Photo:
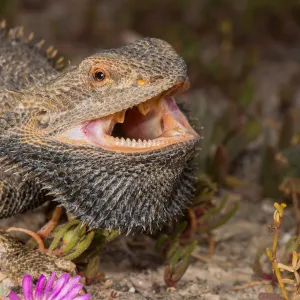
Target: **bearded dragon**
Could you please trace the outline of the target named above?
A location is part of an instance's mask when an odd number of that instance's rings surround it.
[[[24,37],[21,27],[8,30],[2,21],[0,38],[0,218],[5,218],[37,207],[49,200],[54,201],[89,226],[111,229],[118,229],[123,233],[152,232],[184,212],[193,194],[195,178],[192,169],[191,162],[199,137],[177,105],[173,96],[186,90],[189,86],[186,63],[166,41],[154,38],[145,38],[117,49],[103,50],[85,59],[77,66],[69,66],[60,71],[62,59],[54,60],[57,53],[51,46],[46,52],[41,46],[42,42],[34,44],[32,35]],[[2,243],[9,239],[5,236]]]

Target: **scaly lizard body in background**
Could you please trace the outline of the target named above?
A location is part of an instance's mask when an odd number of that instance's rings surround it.
[[[33,45],[31,38],[25,39],[19,27],[8,32],[2,22],[0,44],[0,219],[37,207],[51,198],[89,226],[118,229],[122,232],[152,232],[183,212],[191,198],[194,190],[194,178],[190,164],[199,137],[175,103],[173,95],[187,89],[189,85],[185,62],[167,42],[158,39],[146,38],[118,49],[104,50],[83,60],[78,66],[71,66],[60,72],[56,69],[62,61],[51,60],[57,53],[50,47],[45,55],[39,45]],[[11,275],[20,274],[20,269],[12,260]]]

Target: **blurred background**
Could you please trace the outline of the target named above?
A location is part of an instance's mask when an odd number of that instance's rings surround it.
[[[0,15],[8,20],[10,25],[23,25],[26,30],[35,32],[38,37],[45,38],[49,44],[55,44],[57,48],[69,58],[76,61],[102,48],[119,46],[140,36],[150,36],[164,39],[171,43],[181,54],[188,64],[193,87],[205,87],[209,84],[217,84],[228,97],[235,97],[237,88],[255,65],[265,58],[282,59],[292,57],[297,58],[300,33],[300,5],[298,0],[168,0],[161,1],[157,0],[140,1],[134,0],[19,0],[0,0]],[[289,55],[285,57],[283,51],[289,49]]]

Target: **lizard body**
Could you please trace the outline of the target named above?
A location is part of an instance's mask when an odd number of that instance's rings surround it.
[[[118,229],[122,232],[152,232],[182,213],[191,199],[194,189],[194,177],[190,163],[199,138],[177,106],[172,96],[187,89],[189,85],[185,62],[167,42],[152,38],[146,38],[117,49],[104,50],[83,60],[78,66],[71,66],[58,73],[56,65],[51,59],[54,55],[52,47],[46,54],[30,41],[24,40],[19,28],[8,32],[2,23],[0,41],[0,219],[39,206],[50,198],[57,202],[82,221],[91,226]]]
[[[40,252],[26,247],[8,234],[0,231],[0,282],[3,282],[5,289],[14,289],[22,286],[22,279],[25,274],[30,274],[35,280],[42,274],[48,277],[54,270],[59,276],[66,272],[72,275],[75,275],[75,266],[72,262],[46,254]]]

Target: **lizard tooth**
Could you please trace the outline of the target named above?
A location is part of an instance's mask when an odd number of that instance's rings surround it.
[[[134,138],[131,143],[132,148],[133,147],[136,147],[137,143],[137,142]]]
[[[115,114],[114,116],[114,120],[118,123],[124,123],[125,118],[126,110],[122,110],[124,111],[121,111]]]
[[[139,147],[143,147],[143,143],[141,139],[138,139],[137,146]]]
[[[131,146],[131,141],[128,137],[126,140],[126,146]]]
[[[121,140],[121,144],[123,147],[126,143],[125,139],[122,137]]]
[[[149,101],[142,103],[141,102],[138,106],[138,110],[144,115],[148,114],[148,113],[150,110],[150,103],[147,102]]]
[[[117,137],[115,138],[116,142],[115,141],[116,145],[119,145],[117,146],[121,145],[121,142],[119,138]]]

